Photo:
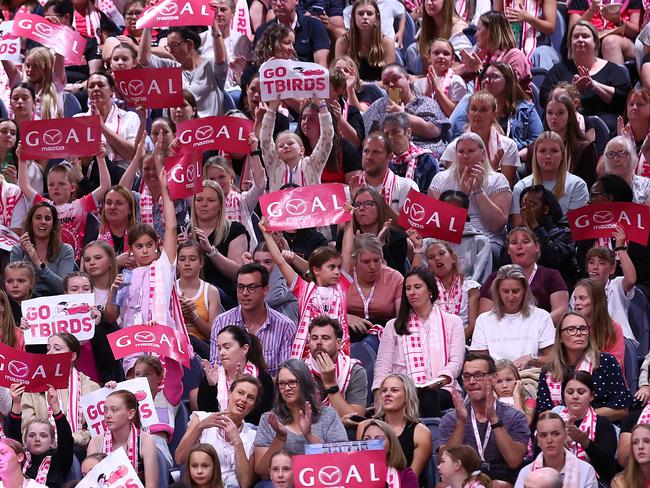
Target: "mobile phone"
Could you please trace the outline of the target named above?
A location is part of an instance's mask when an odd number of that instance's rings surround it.
[[[362,422],[366,420],[366,418],[362,416],[358,415],[352,415],[349,419],[354,422]]]
[[[321,6],[315,5],[310,8],[310,12],[313,16],[317,16],[324,15],[325,13],[325,9]]]
[[[401,89],[399,88],[389,88],[388,91],[388,96],[390,100],[397,104],[401,104]]]

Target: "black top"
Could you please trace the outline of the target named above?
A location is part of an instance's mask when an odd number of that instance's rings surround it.
[[[290,250],[307,261],[312,252],[319,247],[328,245],[328,240],[323,234],[312,228],[307,229],[300,229],[293,233],[287,232],[283,232],[283,235],[287,242],[290,248]]]
[[[273,406],[274,388],[274,384],[271,377],[268,373],[264,373],[259,376],[262,387],[261,396],[256,406],[248,416],[244,420],[250,424],[258,425],[260,420],[261,415],[265,412],[272,410]],[[227,408],[218,404],[217,397],[217,385],[210,386],[205,376],[199,384],[197,402],[200,411],[213,412],[223,411]]]
[[[359,57],[359,79],[366,81],[377,81],[381,80],[382,66],[374,66],[369,63],[368,58],[364,57]]]
[[[45,453],[40,455],[32,455],[30,467],[25,472],[26,477],[35,479],[42,461],[48,456],[52,456],[50,466],[45,484],[50,488],[58,488],[62,486],[67,478],[71,469],[73,458],[73,450],[74,440],[72,436],[71,428],[64,414],[61,411],[54,419],[56,428],[57,442],[58,449],[52,449]],[[14,439],[22,444],[21,425],[21,416],[10,412],[5,423],[7,437]]]
[[[217,270],[211,259],[204,252],[204,280],[216,286],[225,292],[234,299],[236,299],[236,293],[235,282],[227,277]],[[240,235],[245,235],[249,244],[250,239],[246,230],[241,223],[234,221],[230,223],[230,230],[228,235],[216,248],[222,255],[227,256],[230,243]],[[209,242],[214,242],[215,232],[214,230],[208,237]]]

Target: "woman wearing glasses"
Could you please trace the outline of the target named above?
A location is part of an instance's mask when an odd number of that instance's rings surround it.
[[[556,329],[551,362],[547,367],[543,368],[539,378],[536,408],[538,413],[550,410],[564,403],[562,395],[562,381],[569,372],[584,371],[592,374],[594,397],[590,403],[599,415],[623,417],[632,403],[632,396],[627,387],[620,367],[614,356],[605,352],[599,352],[594,338],[590,333],[590,328],[583,316],[575,312],[567,312]]]
[[[633,193],[633,202],[643,204],[650,205],[650,178],[635,174],[638,161],[636,150],[631,140],[625,136],[617,136],[610,140],[606,146],[604,156],[604,165],[606,174],[613,174],[623,178],[632,189]]]
[[[304,454],[305,444],[343,442],[349,439],[335,409],[328,406],[322,406],[317,394],[317,389],[311,372],[304,362],[296,359],[291,359],[281,364],[277,377],[275,399],[272,411],[262,414],[254,444],[255,470],[260,479],[268,479],[270,462],[274,454],[284,449],[292,454]]]

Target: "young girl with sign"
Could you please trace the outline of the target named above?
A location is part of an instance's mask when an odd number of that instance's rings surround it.
[[[291,349],[291,358],[301,359],[309,354],[309,347],[306,347],[308,339],[308,327],[312,319],[322,315],[326,315],[339,320],[343,331],[343,337],[342,346],[345,354],[349,354],[350,338],[347,316],[347,289],[352,285],[353,281],[349,274],[352,266],[351,257],[353,238],[351,222],[346,222],[343,240],[342,249],[340,253],[330,246],[324,246],[316,249],[310,256],[308,262],[308,270],[313,281],[307,281],[298,275],[284,257],[268,229],[269,222],[264,217],[259,225],[271,256],[299,301],[300,319],[296,336]]]
[[[23,472],[23,468],[27,460],[27,453],[21,443],[13,439],[0,439],[0,488],[8,488],[14,486],[24,488],[47,488],[46,485],[39,483],[34,480],[26,478]]]
[[[481,459],[475,449],[467,445],[463,445],[446,449],[442,455],[438,467],[442,481],[451,488],[487,488],[491,486],[491,479],[486,475],[481,473]]]
[[[61,224],[62,240],[72,246],[75,252],[75,261],[79,261],[82,252],[88,214],[97,210],[110,186],[110,175],[106,162],[106,146],[102,143],[97,157],[100,179],[100,186],[90,194],[78,199],[74,199],[78,183],[71,165],[65,162],[54,166],[47,175],[47,183],[49,200],[41,195],[32,187],[27,170],[27,164],[21,157],[22,145],[18,144],[17,155],[19,160],[18,183],[25,197],[29,203],[38,203],[46,201],[56,206],[59,220]]]
[[[133,393],[125,390],[118,390],[111,393],[106,397],[104,414],[107,430],[105,434],[93,438],[90,442],[88,448],[88,455],[102,452],[108,454],[120,448],[124,449],[132,465],[146,488],[158,488],[158,461],[157,448],[151,435],[146,432],[142,432],[138,407],[138,401]]]
[[[189,488],[224,488],[224,484],[222,480],[220,464],[215,448],[209,444],[202,443],[195,446],[191,449],[187,465],[184,476],[184,481]]]
[[[187,326],[191,342],[195,350],[201,357],[209,359],[209,349],[208,345],[210,338],[212,322],[222,310],[221,301],[219,291],[216,287],[200,278],[201,272],[204,266],[204,255],[199,244],[191,239],[179,244],[177,251],[178,255],[177,270],[179,277],[176,281],[176,288],[181,306],[184,319]]]
[[[19,442],[22,440],[26,449],[26,461],[23,467],[24,474],[38,483],[46,485],[50,488],[60,488],[67,478],[71,468],[73,459],[73,440],[71,428],[61,408],[57,391],[51,387],[45,392],[48,408],[52,414],[55,423],[54,427],[47,418],[41,417],[32,418],[25,427],[24,439],[21,435],[21,399],[24,393],[25,387],[15,383],[11,386],[12,406],[6,425],[6,436]]]
[[[80,402],[81,397],[100,388],[99,385],[77,369],[77,363],[81,349],[80,343],[75,336],[65,332],[53,335],[48,339],[47,354],[58,354],[72,351],[72,365],[67,389],[56,390],[57,401],[68,420],[69,426],[72,432],[74,443],[80,454],[84,451],[90,439],[90,434],[86,427]],[[56,422],[55,410],[50,405],[45,393],[25,393],[22,397],[22,426],[23,430],[36,418],[46,418],[52,423]]]
[[[20,351],[25,351],[25,344],[23,332],[19,327],[17,327],[12,313],[10,313],[12,308],[8,296],[4,291],[0,290],[0,342]]]
[[[260,132],[260,139],[263,158],[269,177],[269,192],[277,191],[284,185],[288,183],[294,183],[302,186],[317,185],[321,183],[321,175],[326,164],[332,147],[334,132],[331,115],[327,108],[327,103],[323,100],[314,96],[311,101],[318,106],[321,135],[310,156],[304,157],[304,147],[300,138],[294,133],[287,131],[282,132],[273,140],[273,130],[277,111],[281,103],[279,99],[268,102],[269,109],[264,116]]]
[[[4,289],[8,296],[13,317],[16,324],[20,324],[22,316],[21,304],[23,300],[32,299],[32,293],[35,286],[35,275],[34,270],[31,264],[25,261],[15,261],[8,264],[4,271]]]
[[[149,384],[156,411],[158,415],[159,424],[150,426],[149,430],[158,449],[168,460],[171,467],[173,463],[168,445],[174,435],[175,418],[183,393],[183,368],[178,362],[170,358],[164,358],[164,363],[157,357],[148,354],[139,357],[135,363],[135,377],[145,377]]]
[[[246,423],[244,419],[248,416],[258,403],[258,399],[261,394],[262,386],[257,379],[249,375],[241,375],[230,384],[228,407],[220,412],[197,411],[192,414],[187,429],[176,450],[175,457],[178,464],[184,464],[191,458],[193,447],[198,443],[207,443],[215,447],[218,453],[221,476],[226,486],[250,486],[255,477],[252,454],[256,432],[251,424]],[[214,405],[214,397],[210,406]]]

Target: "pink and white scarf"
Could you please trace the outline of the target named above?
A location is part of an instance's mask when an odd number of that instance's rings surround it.
[[[386,483],[388,488],[401,488],[401,481],[398,470],[395,468],[387,465],[386,478]]]
[[[299,297],[299,302],[300,318],[296,335],[291,348],[291,353],[290,357],[293,359],[305,359],[309,353],[308,348],[306,348],[309,325],[314,318],[325,315],[339,320],[343,331],[343,336],[342,349],[345,354],[349,354],[350,341],[349,330],[347,323],[346,301],[346,294],[340,283],[326,287],[319,287],[315,282],[308,282],[306,288],[305,293]],[[319,290],[327,289],[329,294],[325,297],[321,297]]]
[[[153,217],[153,209],[154,203],[153,198],[147,186],[144,186],[140,199],[140,209],[141,223],[146,224],[153,226],[154,222]],[[154,204],[160,206],[161,199],[159,198],[158,202]]]
[[[130,461],[136,472],[138,472],[138,455],[140,435],[140,429],[137,429],[133,423],[131,423],[131,428],[126,448],[125,450]],[[113,451],[112,431],[106,430],[103,440],[102,452],[106,454],[111,454]]]
[[[219,366],[218,370],[217,391],[217,398],[219,405],[221,411],[226,411],[228,408],[228,400],[231,383],[228,379],[224,366]],[[259,370],[254,364],[248,361],[243,369],[240,373],[244,375],[249,375],[259,379]]]
[[[447,338],[444,321],[440,308],[434,304],[429,316],[423,325],[416,314],[412,312],[409,318],[409,334],[399,335],[398,340],[405,359],[407,371],[417,387],[424,387],[431,383],[448,362]]]
[[[650,424],[650,403],[648,403],[644,408],[642,411],[640,416],[637,422],[637,424]]]
[[[359,361],[339,352],[337,359],[337,362],[335,366],[336,370],[336,379],[340,392],[344,395],[350,380],[352,367],[359,362]],[[311,355],[304,360],[314,376],[320,378],[321,374],[317,361],[315,361]],[[322,400],[323,405],[329,405],[330,401],[328,396],[325,396]]]
[[[37,474],[34,480],[38,483],[45,485],[49,473],[50,465],[51,467],[52,456],[46,456],[42,461],[38,468]],[[31,465],[31,453],[28,451],[26,451],[26,461],[23,468],[23,473],[27,472]]]
[[[556,380],[551,377],[550,373],[547,373],[546,381],[549,389],[551,401],[552,401],[554,406],[561,405],[563,402],[561,389],[562,383],[561,379]],[[587,372],[591,374],[593,370],[593,361],[588,357],[584,357],[581,361],[577,366],[576,371],[583,371]]]
[[[22,192],[17,185],[10,184],[5,181],[4,177],[0,176],[0,224],[10,228],[12,215],[15,208],[22,196]]]
[[[519,22],[521,30],[521,42],[517,47],[523,51],[530,64],[531,61],[532,53],[537,46],[537,31],[532,25],[527,22]],[[518,8],[525,11],[535,18],[542,18],[542,2],[539,0],[511,0],[506,3],[507,8]]]
[[[596,428],[597,415],[595,411],[592,407],[589,407],[586,414],[578,427],[582,432],[587,432],[590,441],[594,441]],[[589,461],[589,458],[584,449],[579,443],[573,441],[568,445],[568,449],[579,459],[585,461]],[[567,424],[570,420],[568,409],[564,408],[559,414]]]
[[[455,315],[459,315],[462,306],[463,294],[463,282],[460,277],[457,274],[452,281],[451,287],[448,292],[441,280],[436,277],[436,282],[438,289],[438,298],[435,303],[446,312]]]
[[[84,421],[83,410],[80,403],[81,393],[81,376],[77,369],[73,367],[70,372],[68,391],[68,400],[66,413],[66,417],[70,425],[72,433],[74,433],[82,430]],[[51,424],[55,427],[55,423],[52,409],[48,403],[47,414]],[[60,404],[60,390],[57,390],[57,394]],[[55,441],[56,439],[56,428],[55,430]]]
[[[563,488],[580,488],[580,477],[579,460],[573,453],[566,449],[565,450],[565,464],[562,473],[564,474],[563,483]],[[531,472],[544,467],[543,453],[540,453],[533,462]]]
[[[397,175],[413,180],[414,175],[417,164],[417,158],[424,154],[430,154],[431,151],[421,148],[409,141],[409,147],[404,153],[393,156],[393,166]]]
[[[393,198],[393,194],[397,181],[397,177],[391,170],[387,168],[386,171],[380,192],[386,203],[390,206],[392,203]],[[364,171],[361,176],[360,181],[361,185],[368,185],[366,181],[366,175]]]
[[[241,193],[236,192],[232,188],[226,196],[225,201],[225,212],[226,218],[230,221],[242,222],[241,207]]]
[[[105,241],[110,244],[113,248],[115,247],[113,238],[109,223],[107,224],[99,232],[97,240]],[[124,241],[123,248],[122,252],[129,252],[128,237],[128,230],[124,235]]]

